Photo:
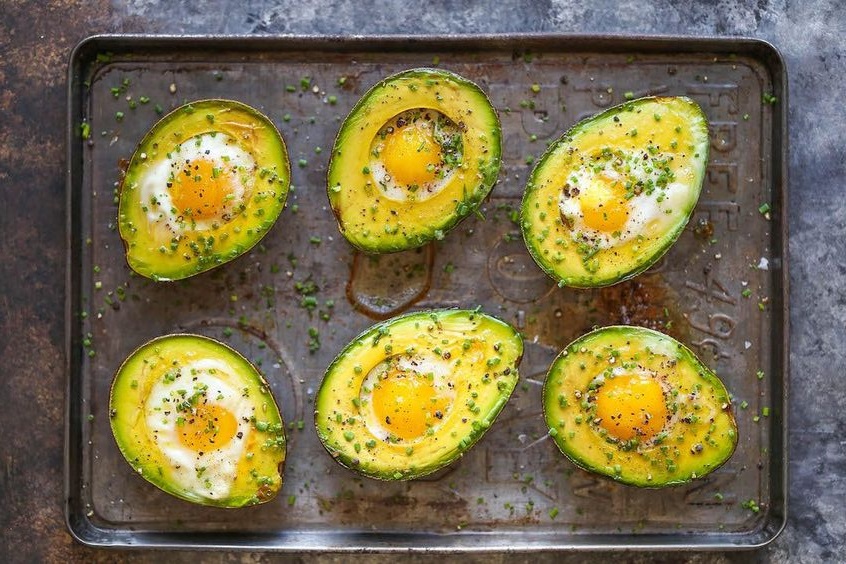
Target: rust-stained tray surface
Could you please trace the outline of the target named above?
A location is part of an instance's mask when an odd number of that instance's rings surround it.
[[[785,189],[786,78],[779,55],[769,44],[751,40],[545,36],[495,36],[456,38],[255,38],[96,37],[83,42],[72,55],[69,88],[69,182],[67,514],[70,529],[79,540],[93,545],[207,547],[291,550],[547,550],[569,548],[714,548],[759,546],[775,538],[785,521],[785,424],[787,319]],[[601,290],[560,289],[531,261],[513,220],[533,158],[574,122],[631,96],[688,94],[702,105],[711,123],[711,155],[702,196],[688,228],[659,264],[634,280]],[[345,343],[375,320],[411,308],[478,306],[518,327],[525,335],[526,351],[517,390],[488,434],[456,464],[432,477],[408,483],[384,483],[362,478],[336,464],[320,446],[312,422],[313,399],[325,368]],[[382,77],[406,68],[435,64],[478,82],[500,113],[504,136],[503,166],[482,218],[469,217],[443,240],[420,250],[374,258],[357,254],[339,234],[325,195],[325,169],[339,123],[362,94]],[[541,410],[541,387],[548,365],[564,345],[593,326],[626,322],[661,329],[687,343],[721,376],[734,398],[740,433],[738,450],[724,467],[690,485],[662,490],[639,490],[586,474],[564,458],[546,435]],[[135,475],[116,449],[108,426],[108,390],[116,368],[133,349],[153,336],[189,330],[219,338],[242,352],[263,370],[291,429],[284,489],[275,501],[252,509],[224,510],[198,506],[170,497]],[[122,165],[159,114],[189,100],[215,97],[236,99],[259,108],[279,127],[292,157],[294,190],[280,219],[259,246],[230,264],[178,283],[155,283],[130,274],[116,228],[116,187]],[[316,284],[317,309],[303,308],[303,283]],[[317,329],[319,350],[310,351],[310,328]],[[89,140],[81,139],[81,122],[91,127]]]

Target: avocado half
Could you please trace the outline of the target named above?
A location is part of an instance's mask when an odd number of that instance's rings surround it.
[[[699,105],[687,97],[648,97],[631,101],[609,109],[578,123],[552,144],[536,165],[529,178],[521,207],[521,223],[524,240],[534,261],[561,285],[582,288],[607,286],[634,277],[654,264],[678,238],[688,221],[698,200],[708,159],[709,139],[707,119]]]
[[[508,400],[518,380],[517,368],[523,353],[522,339],[510,325],[483,313],[466,310],[432,310],[402,315],[370,327],[346,346],[328,368],[316,396],[315,423],[318,435],[325,448],[339,463],[368,477],[386,480],[409,480],[431,473],[453,462],[476,443],[490,426]]]
[[[371,88],[357,103],[344,121],[335,141],[328,172],[328,196],[342,234],[354,246],[369,253],[387,253],[415,248],[435,239],[440,239],[463,218],[476,210],[492,188],[499,172],[501,153],[501,130],[498,116],[486,95],[476,84],[456,74],[444,70],[421,68],[402,72],[386,78]]]
[[[159,281],[177,280],[198,274],[234,259],[253,247],[272,227],[285,205],[290,183],[290,165],[284,141],[273,123],[256,109],[236,101],[211,99],[192,102],[175,109],[158,121],[137,145],[120,186],[118,223],[129,266],[140,275]]]
[[[551,436],[561,451],[577,466],[628,485],[654,488],[683,484],[707,474],[724,464],[732,455],[737,445],[738,433],[729,395],[721,380],[685,346],[671,337],[650,329],[628,326],[610,326],[593,331],[579,338],[566,347],[551,365],[543,387],[544,416]]]
[[[207,337],[190,334],[173,334],[154,339],[133,351],[120,367],[112,384],[109,403],[111,428],[119,450],[136,473],[165,492],[184,500],[203,505],[232,508],[264,503],[274,498],[282,486],[282,475],[286,454],[286,440],[283,421],[267,382],[252,364],[229,346]]]

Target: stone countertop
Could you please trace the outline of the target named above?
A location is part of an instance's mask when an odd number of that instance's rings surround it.
[[[790,489],[788,526],[770,546],[753,553],[622,554],[613,559],[636,562],[836,561],[846,552],[846,387],[837,368],[846,365],[846,206],[843,184],[846,171],[843,128],[846,112],[839,96],[846,87],[846,14],[837,1],[794,2],[761,0],[744,2],[673,0],[576,3],[560,0],[439,1],[424,9],[413,2],[346,2],[335,0],[210,0],[202,3],[159,0],[5,0],[0,15],[0,187],[4,199],[0,211],[0,356],[2,362],[0,426],[5,434],[0,446],[0,560],[5,562],[58,561],[112,561],[130,557],[151,562],[164,558],[160,553],[97,551],[77,545],[66,531],[62,514],[64,362],[64,272],[66,249],[62,228],[42,229],[65,221],[65,72],[70,49],[81,39],[94,33],[332,34],[554,32],[751,36],[768,40],[781,50],[788,64],[790,106],[789,259],[791,275]],[[609,554],[590,555],[498,556],[462,557],[463,561],[606,561]],[[204,561],[269,561],[273,554],[203,554]],[[358,560],[393,562],[396,556],[327,556],[301,559],[325,563]],[[167,555],[168,560],[192,562],[198,555],[182,552]]]

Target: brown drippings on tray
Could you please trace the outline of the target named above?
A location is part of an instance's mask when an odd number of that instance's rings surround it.
[[[713,237],[714,233],[714,225],[709,219],[705,218],[700,218],[695,224],[693,228],[694,233],[696,237],[705,240],[709,240]]]
[[[598,325],[631,325],[649,328],[668,334],[678,339],[685,340],[687,323],[676,306],[679,297],[668,287],[659,274],[644,274],[635,279],[598,290],[592,305],[596,307],[593,315],[588,317]]]
[[[120,158],[117,163],[119,175],[119,178],[122,179],[124,178],[128,169],[131,160],[124,158]]]
[[[346,290],[347,299],[355,309],[374,319],[382,320],[402,312],[424,297],[430,289],[434,256],[434,251],[431,244],[418,249],[386,255],[367,255],[359,252],[355,253]]]
[[[361,78],[361,72],[349,72],[338,78],[337,85],[340,89],[351,92],[356,92]]]

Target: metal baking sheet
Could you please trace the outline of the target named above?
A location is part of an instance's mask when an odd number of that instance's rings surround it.
[[[599,37],[534,35],[449,37],[199,37],[97,36],[80,43],[72,55],[69,68],[68,161],[67,449],[66,510],[69,529],[83,543],[100,546],[269,549],[292,551],[537,551],[563,549],[681,549],[758,547],[774,539],[786,520],[787,273],[786,266],[786,77],[783,62],[772,45],[748,39]],[[560,289],[531,262],[510,215],[519,205],[530,164],[550,142],[579,119],[632,96],[686,94],[701,103],[711,124],[711,153],[703,194],[688,228],[659,264],[634,280],[601,290]],[[430,478],[407,483],[384,483],[362,478],[336,464],[320,446],[312,422],[313,397],[327,364],[346,342],[377,319],[406,309],[478,305],[520,328],[527,343],[520,384],[495,425],[475,448],[446,470]],[[486,219],[470,217],[441,241],[417,251],[373,258],[357,254],[339,235],[325,194],[325,169],[339,123],[362,93],[384,76],[406,68],[436,65],[479,82],[499,111],[504,133],[503,164],[498,183],[482,210]],[[541,413],[541,386],[548,364],[565,344],[595,325],[630,323],[663,329],[691,346],[719,373],[734,396],[740,436],[738,450],[723,468],[689,485],[663,490],[635,489],[589,475],[570,464],[547,437]],[[222,339],[260,365],[291,428],[284,489],[274,502],[238,511],[201,507],[170,497],[135,475],[118,452],[108,427],[108,391],[115,370],[132,349],[154,336],[192,330]],[[142,135],[164,112],[186,101],[212,97],[233,98],[259,108],[277,124],[290,150],[295,190],[278,222],[259,246],[223,267],[177,283],[155,283],[129,274],[116,228],[116,187],[120,172]],[[296,285],[311,279],[317,286],[318,311],[304,310]],[[319,329],[320,350],[309,353],[309,329]],[[89,140],[81,139],[81,123],[90,126]]]

